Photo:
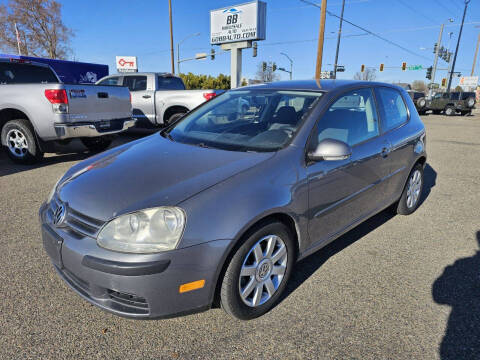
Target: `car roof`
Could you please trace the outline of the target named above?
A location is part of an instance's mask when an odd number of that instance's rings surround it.
[[[385,83],[368,81],[352,80],[333,80],[329,79],[327,80],[303,80],[281,81],[251,85],[235,89],[232,91],[239,90],[280,90],[314,91],[328,92],[329,91],[346,89],[364,86],[384,86],[398,89],[399,90],[403,90],[402,88],[396,85]]]

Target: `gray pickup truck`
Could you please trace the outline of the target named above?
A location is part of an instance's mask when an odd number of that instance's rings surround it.
[[[165,126],[181,117],[184,114],[225,90],[187,90],[181,78],[167,73],[144,72],[142,73],[126,73],[107,76],[99,80],[96,84],[103,85],[126,86],[130,91],[132,95],[133,116],[137,119],[137,127],[150,127]]]
[[[61,83],[57,75],[48,65],[13,59],[0,59],[0,123],[1,143],[10,158],[17,163],[32,163],[39,160],[45,152],[55,152],[58,143],[64,144],[78,137],[89,150],[97,152],[106,149],[112,141],[111,135],[125,130],[134,125],[136,120],[132,118],[132,109],[129,92],[126,87],[116,87],[89,85],[72,85]]]

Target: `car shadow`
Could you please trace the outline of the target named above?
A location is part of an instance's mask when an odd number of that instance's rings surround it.
[[[96,154],[95,153],[89,152],[81,143],[77,138],[67,145],[58,145],[58,152],[55,154],[49,154],[38,162],[38,163],[30,165],[16,164],[7,156],[4,150],[0,148],[0,177],[47,166],[65,162],[80,161]],[[115,138],[110,147],[111,148],[127,143],[152,134],[153,133],[159,130],[152,130],[137,129],[123,133]]]
[[[280,300],[282,301],[292,293],[317,271],[322,265],[332,257],[390,220],[395,216],[394,212],[388,208],[365,221],[329,244],[322,249],[297,263],[285,290]],[[437,174],[435,170],[427,163],[424,170],[424,187],[419,206],[423,204],[431,192],[431,189],[435,186]]]
[[[442,305],[449,305],[451,308],[446,330],[439,349],[439,355],[442,360],[471,359],[480,359],[480,250],[473,256],[456,260],[453,264],[446,267],[440,277],[436,279],[432,286],[432,296],[435,302]],[[480,231],[476,231],[476,239],[480,247]]]

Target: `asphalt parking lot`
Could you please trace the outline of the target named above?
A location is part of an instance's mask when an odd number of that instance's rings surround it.
[[[298,264],[286,296],[278,306],[261,318],[247,322],[234,321],[220,309],[174,319],[154,321],[135,321],[117,317],[88,304],[67,287],[55,273],[42,247],[37,216],[38,209],[57,179],[71,166],[89,154],[50,155],[38,166],[14,166],[2,152],[0,161],[0,359],[73,358],[78,359],[243,358],[400,359],[462,359],[480,357],[480,115],[465,117],[423,116],[427,131],[428,164],[425,171],[426,185],[423,203],[412,216],[393,216],[384,211],[348,233],[327,247]],[[117,142],[131,141],[142,134],[120,136]]]

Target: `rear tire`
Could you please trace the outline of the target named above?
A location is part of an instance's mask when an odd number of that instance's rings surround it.
[[[424,180],[424,170],[421,164],[417,163],[413,168],[410,173],[401,196],[396,206],[396,213],[403,215],[408,215],[414,212],[418,208],[421,198],[423,190]]]
[[[445,115],[448,116],[454,116],[456,113],[456,111],[454,107],[452,106],[447,106],[445,109]]]
[[[285,289],[295,262],[296,249],[291,232],[283,223],[272,221],[255,228],[246,234],[246,239],[234,254],[229,263],[222,281],[220,292],[221,307],[230,315],[242,320],[249,320],[263,315],[276,305]]]
[[[81,138],[81,141],[86,148],[91,152],[96,153],[104,151],[111,145],[112,141],[113,140],[109,137],[91,137],[87,138]]]
[[[170,116],[167,120],[165,124],[165,126],[168,126],[176,122],[177,121],[187,113],[185,112],[179,112],[181,113],[176,113]]]
[[[1,133],[1,143],[10,159],[19,164],[32,164],[38,162],[44,155],[40,148],[35,136],[35,133],[33,128],[29,121],[25,119],[9,120],[3,127]]]

